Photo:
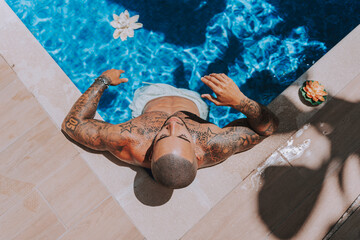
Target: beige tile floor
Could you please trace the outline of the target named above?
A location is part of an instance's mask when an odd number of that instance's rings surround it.
[[[330,239],[356,239],[359,235],[358,210],[350,215],[345,212],[360,194],[360,144],[358,136],[360,132],[359,112],[360,68],[360,26],[352,32],[269,105],[281,119],[280,131],[250,151],[234,156],[216,167],[200,170],[195,182],[186,189],[170,191],[155,184],[144,170],[125,165],[110,156],[86,151],[67,140],[59,130],[61,121],[80,93],[58,66],[29,32],[4,1],[0,0],[0,127],[0,233],[0,239],[209,239],[320,239],[326,235]],[[315,108],[304,105],[297,96],[298,87],[306,79],[316,79],[325,84],[331,96],[327,103]]]
[[[58,129],[34,97],[25,87],[2,57],[0,57],[0,83],[4,87],[0,94],[4,100],[1,105],[2,125],[8,134],[2,134],[0,138],[3,144],[0,156],[0,239],[102,239],[101,237],[92,238],[99,235],[106,237],[104,239],[145,239],[131,221],[123,210],[111,196],[106,188],[88,166],[77,151]]]

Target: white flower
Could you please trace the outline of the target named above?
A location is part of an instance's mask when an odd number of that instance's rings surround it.
[[[114,13],[113,16],[114,20],[109,24],[116,29],[113,35],[114,38],[116,39],[120,37],[122,41],[124,41],[129,37],[133,37],[134,35],[134,30],[140,28],[144,25],[141,23],[137,23],[138,19],[139,19],[139,15],[136,15],[130,18],[129,13],[126,9],[125,11],[118,16]]]

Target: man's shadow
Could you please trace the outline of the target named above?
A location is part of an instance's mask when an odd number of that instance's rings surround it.
[[[68,140],[82,149],[93,154],[102,154],[106,158],[116,165],[116,167],[125,167],[131,169],[136,172],[136,174],[133,185],[133,190],[136,197],[139,201],[145,205],[150,206],[160,206],[166,203],[172,198],[173,190],[165,187],[157,183],[152,176],[151,170],[144,168],[131,165],[121,161],[109,152],[103,152],[94,150],[82,145],[78,143],[72,139],[63,131],[62,132]]]
[[[216,14],[221,12],[225,9],[226,5],[224,0],[213,0],[209,1],[199,0],[150,0],[138,0],[134,1],[124,0],[107,0],[119,4],[130,10],[135,11],[140,15],[139,22],[143,23],[144,28],[150,31],[160,32],[164,34],[166,42],[181,46],[191,47],[192,46],[197,46],[205,42],[206,36],[206,28],[211,18]]]
[[[316,169],[312,169],[302,166],[271,166],[266,168],[262,175],[263,184],[258,195],[258,207],[259,215],[263,221],[276,237],[283,239],[290,239],[296,235],[309,217],[314,207],[321,192],[324,180],[329,170],[330,165],[341,166],[335,170],[337,175],[340,190],[344,192],[344,184],[343,182],[345,161],[352,155],[360,156],[360,124],[359,120],[360,116],[360,102],[351,102],[331,96],[325,106],[318,111],[314,110],[300,114],[312,116],[307,122],[311,124],[320,134],[329,140],[331,148],[329,158],[324,160],[322,165]],[[281,94],[281,103],[287,115],[295,117],[300,110],[288,99]],[[285,122],[281,122],[277,134],[282,134],[298,130],[295,118],[293,121]],[[332,226],[328,226],[330,231]]]
[[[326,1],[316,0],[312,1],[294,0],[269,0],[267,1],[276,8],[279,15],[279,17],[284,20],[278,24],[273,31],[277,34],[282,34],[290,32],[300,26],[305,26],[309,35],[313,38],[321,42],[326,42],[326,44],[329,49],[334,46],[359,24],[360,20],[360,15],[357,13],[360,12],[360,1],[350,1],[346,0],[342,1]],[[344,14],[338,14],[340,13],[346,13]]]

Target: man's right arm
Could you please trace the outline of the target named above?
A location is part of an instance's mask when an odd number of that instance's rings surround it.
[[[83,93],[75,103],[62,123],[62,130],[71,138],[77,142],[85,146],[95,150],[105,151],[115,143],[120,144],[125,140],[124,136],[118,134],[117,128],[123,127],[126,123],[115,125],[98,120],[94,118],[98,104],[103,93],[107,87],[105,83],[100,81],[95,81],[84,94]],[[128,80],[124,78],[120,79],[120,75],[125,71],[112,69],[104,72],[102,75],[110,83],[107,83],[115,86]]]

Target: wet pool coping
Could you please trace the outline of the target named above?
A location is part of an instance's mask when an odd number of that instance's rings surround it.
[[[166,239],[166,231],[152,231],[158,227],[165,229],[176,223],[166,220],[172,218],[177,218],[179,223],[172,233],[173,237],[179,238],[204,216],[214,206],[219,202],[284,143],[314,115],[323,105],[316,107],[310,107],[303,104],[298,97],[298,89],[305,79],[317,80],[324,84],[331,96],[335,95],[360,73],[360,25],[359,25],[297,80],[268,105],[279,117],[281,121],[279,133],[269,137],[260,144],[249,151],[233,156],[223,163],[214,167],[200,170],[195,182],[187,188],[175,191],[167,200],[169,193],[154,185],[144,170],[139,168],[131,168],[101,154],[91,153],[75,145],[74,147],[122,207],[145,237],[152,239],[156,237]],[[64,117],[81,93],[5,2],[0,0],[0,53],[6,60],[27,88],[35,97],[59,130]],[[155,191],[163,191],[159,199],[149,199],[140,192],[143,187]],[[156,219],[160,219],[149,223],[147,219]],[[96,118],[102,119],[97,113]],[[151,206],[154,202],[160,204]],[[158,218],[159,214],[163,218]]]

